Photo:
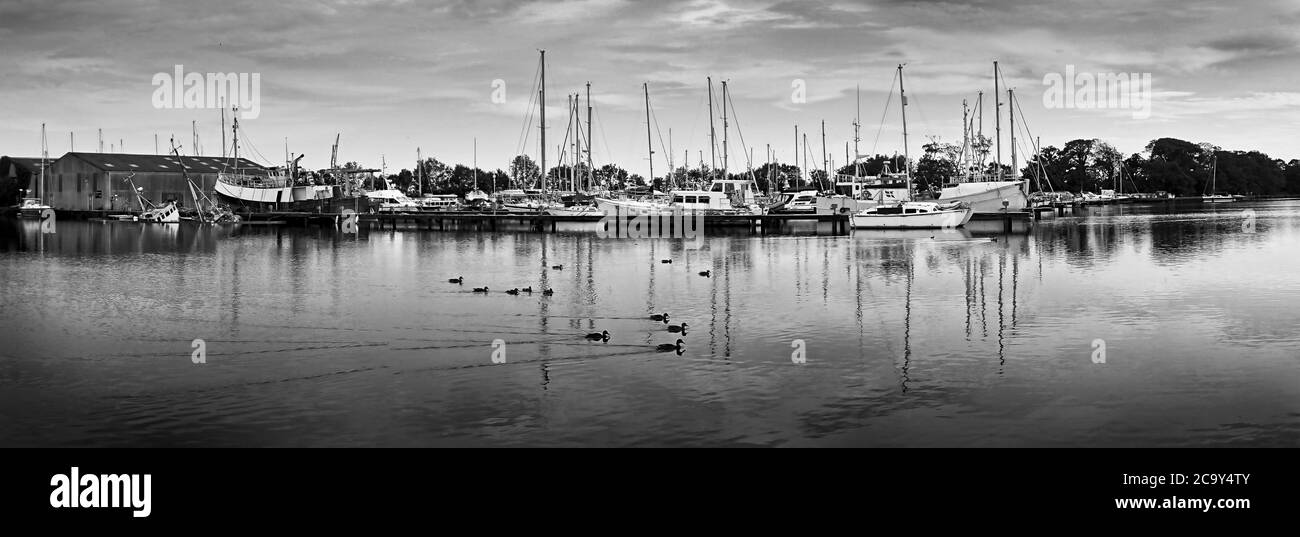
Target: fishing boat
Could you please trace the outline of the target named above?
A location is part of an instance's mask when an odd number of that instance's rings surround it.
[[[907,144],[906,99],[903,83],[903,67],[900,63],[897,69],[902,115],[902,125],[904,152],[904,180],[906,187],[906,199],[899,202],[889,203],[879,198],[877,206],[854,213],[851,219],[853,228],[866,229],[952,228],[961,227],[968,222],[972,214],[971,206],[961,202],[939,204],[935,202],[911,201],[912,192]]]

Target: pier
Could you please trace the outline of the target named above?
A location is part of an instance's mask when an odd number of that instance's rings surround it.
[[[428,212],[412,213],[381,213],[357,215],[358,224],[373,230],[488,231],[524,230],[543,233],[577,230],[594,230],[606,219],[605,215],[563,216],[520,213]],[[779,234],[798,224],[817,226],[828,225],[832,235],[847,235],[852,229],[849,215],[778,214],[774,215],[704,215],[705,228],[725,228],[735,230],[747,230],[757,235]],[[339,213],[319,213],[270,212],[241,214],[246,222],[281,221],[293,225],[339,225],[344,217]],[[668,226],[662,232],[671,233],[675,230]],[[617,224],[620,220],[611,218],[607,222]]]

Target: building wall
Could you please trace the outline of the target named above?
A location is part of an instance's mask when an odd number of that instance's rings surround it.
[[[131,182],[137,187],[143,188],[143,194],[149,201],[159,204],[174,200],[184,207],[196,207],[195,202],[183,175],[178,172],[154,172],[104,171],[79,158],[67,157],[55,162],[47,179],[46,200],[54,208],[60,210],[97,210],[131,212],[137,212],[141,209],[132,189]],[[217,177],[215,173],[189,175],[207,195],[211,196]],[[133,172],[130,183],[126,180]]]

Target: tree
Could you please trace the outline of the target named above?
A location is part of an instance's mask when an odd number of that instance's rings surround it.
[[[512,178],[513,185],[518,188],[526,186],[530,187],[537,184],[540,177],[540,168],[528,155],[517,155],[511,162],[509,169],[509,173]]]
[[[1209,165],[1211,160],[1200,146],[1187,141],[1171,138],[1162,138],[1151,141],[1145,148],[1149,156],[1146,169],[1152,189],[1172,192],[1179,195],[1189,195],[1201,192],[1210,174]]]
[[[953,182],[958,175],[959,169],[957,161],[961,148],[952,144],[943,144],[936,141],[923,145],[924,154],[917,163],[914,178],[919,189],[926,190],[937,190],[947,183]]]

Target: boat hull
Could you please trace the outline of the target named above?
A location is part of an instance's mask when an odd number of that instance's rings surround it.
[[[1227,196],[1203,196],[1201,200],[1205,203],[1227,203],[1236,201],[1235,197]]]
[[[967,208],[942,210],[926,213],[898,214],[856,214],[852,216],[852,226],[856,229],[925,229],[956,228],[965,225],[970,219],[973,213],[972,209]]]
[[[672,213],[672,206],[668,204],[630,200],[616,200],[597,197],[595,200],[597,208],[602,214],[630,214],[634,215],[641,214],[661,214]]]
[[[944,203],[955,202],[963,202],[969,205],[974,213],[1002,213],[1004,208],[1003,201],[1007,202],[1005,209],[1011,211],[1020,211],[1029,207],[1028,198],[1023,189],[1024,181],[988,181],[986,182],[968,182],[942,188],[941,193],[937,201]]]

